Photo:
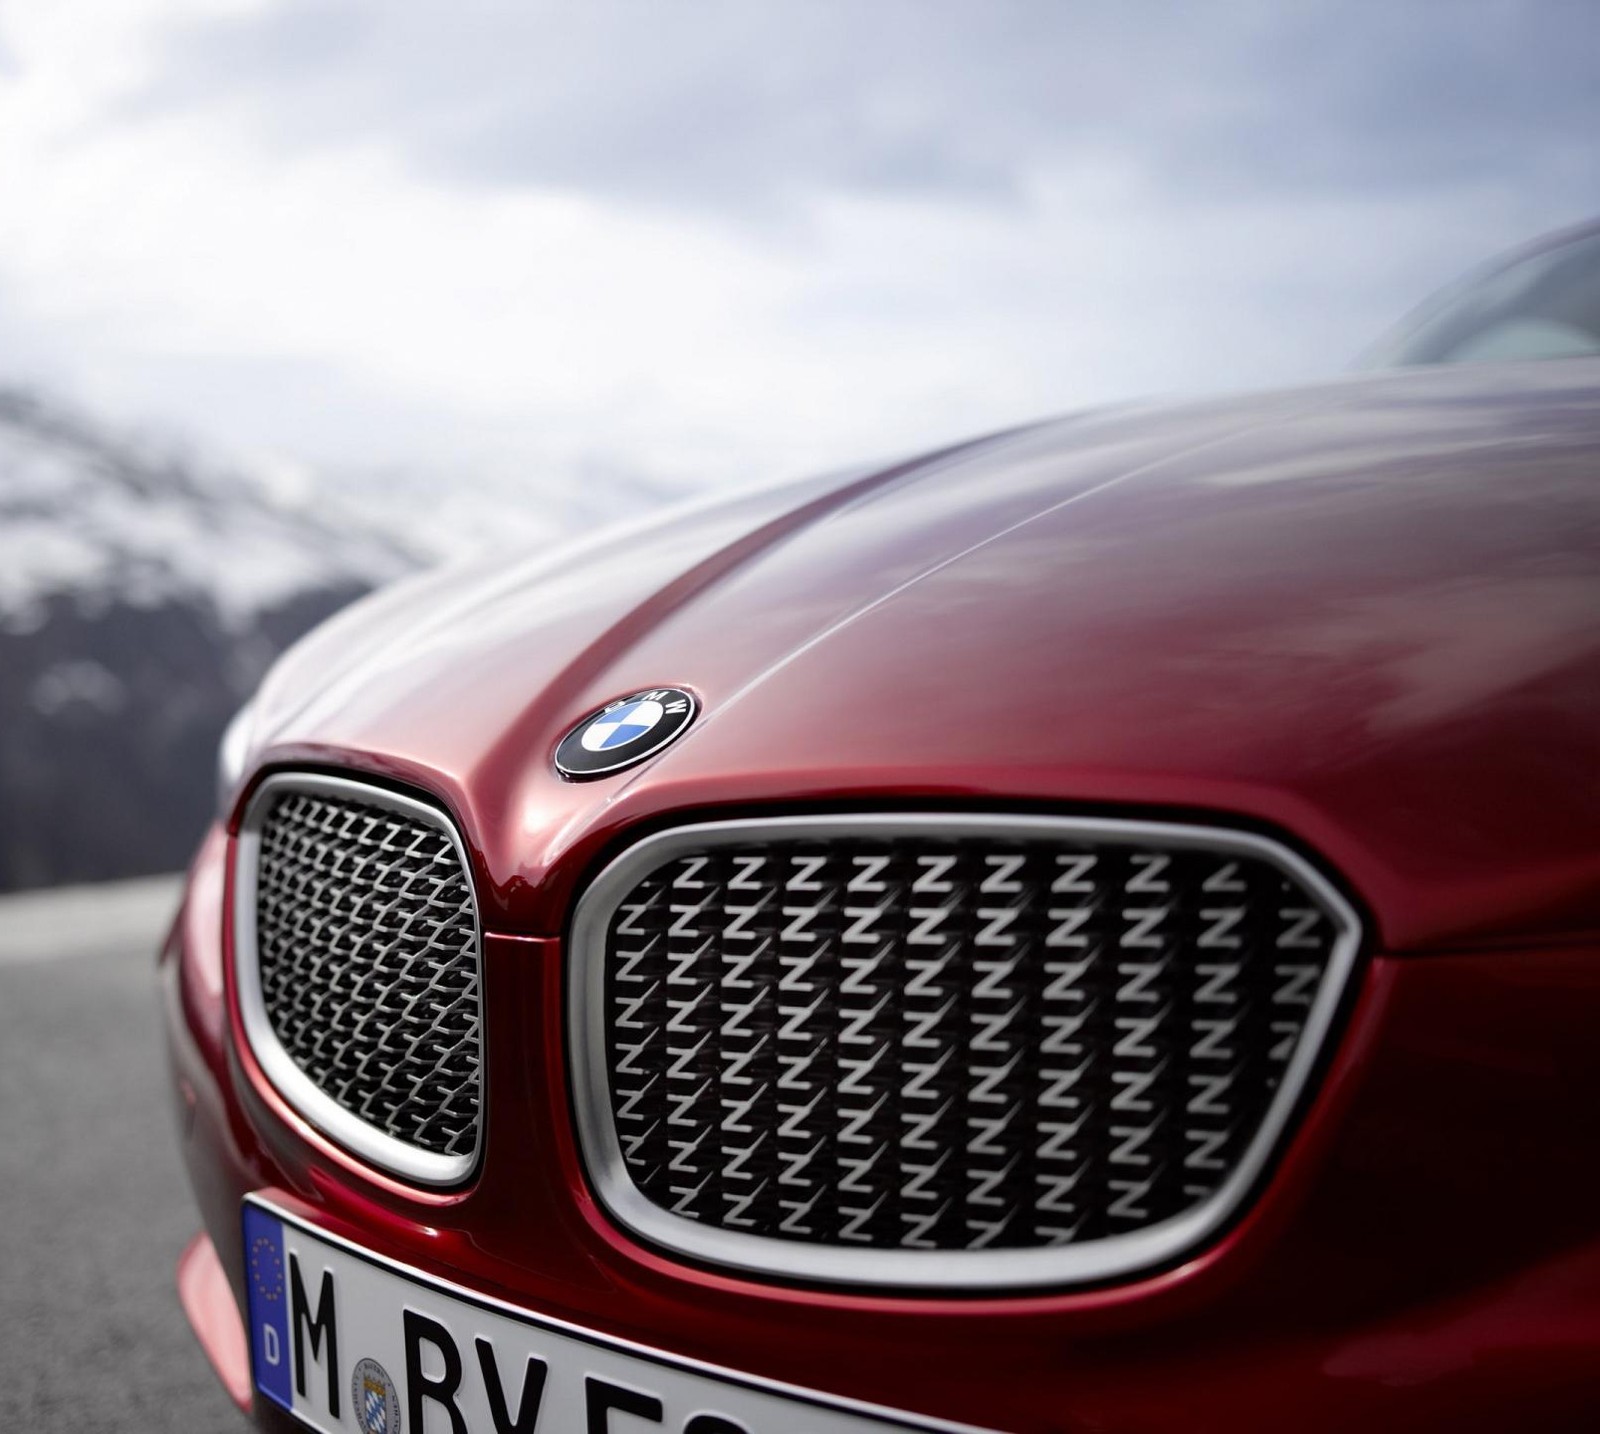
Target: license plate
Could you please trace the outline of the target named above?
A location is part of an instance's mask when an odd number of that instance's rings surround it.
[[[646,1434],[864,1434],[874,1430],[966,1430],[724,1370],[602,1335],[474,1294],[329,1235],[262,1199],[246,1199],[243,1218],[253,1378],[258,1393],[325,1434]]]

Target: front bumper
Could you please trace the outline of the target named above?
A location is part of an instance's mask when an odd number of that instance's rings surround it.
[[[689,1267],[639,1246],[612,1226],[588,1192],[574,1142],[566,1086],[559,942],[489,935],[484,944],[489,1130],[479,1177],[460,1193],[421,1193],[361,1167],[295,1116],[263,1081],[238,1038],[224,983],[225,836],[214,830],[197,856],[185,905],[161,959],[162,989],[185,1156],[213,1253],[238,1311],[244,1292],[239,1210],[246,1193],[272,1188],[330,1233],[511,1304],[705,1362],[862,1401],[994,1429],[1114,1431],[1592,1428],[1600,1409],[1600,1062],[1600,949],[1578,945],[1368,961],[1349,1024],[1313,1103],[1261,1198],[1222,1240],[1181,1266],[1116,1288],[1023,1298],[910,1299],[784,1288]],[[215,1275],[207,1274],[208,1296],[184,1302],[230,1393],[241,1383]],[[261,1427],[286,1427],[284,1415],[258,1408]]]

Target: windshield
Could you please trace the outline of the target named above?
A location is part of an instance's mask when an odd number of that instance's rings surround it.
[[[1412,314],[1362,360],[1361,367],[1374,368],[1558,358],[1600,354],[1600,228],[1590,228],[1580,236],[1480,270],[1444,290]]]

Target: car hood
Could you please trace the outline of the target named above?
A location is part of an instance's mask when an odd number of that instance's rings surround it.
[[[1595,931],[1600,916],[1600,363],[1580,360],[1489,369],[1416,371],[1246,399],[1085,415],[1011,432],[896,466],[740,495],[519,563],[445,572],[375,595],[312,634],[279,662],[258,699],[254,766],[350,766],[434,792],[457,816],[473,849],[486,925],[504,932],[559,933],[575,889],[612,848],[671,815],[846,806],[996,808],[1205,816],[1276,831],[1317,855],[1362,903],[1386,949],[1446,948]],[[571,725],[615,697],[658,684],[692,689],[704,710],[682,740],[635,770],[574,784],[553,772],[552,750]]]

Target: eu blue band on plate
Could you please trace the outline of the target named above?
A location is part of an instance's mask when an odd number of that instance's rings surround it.
[[[283,1222],[253,1206],[244,1206],[243,1225],[252,1362],[256,1388],[286,1409],[293,1410],[288,1332],[289,1328]]]

